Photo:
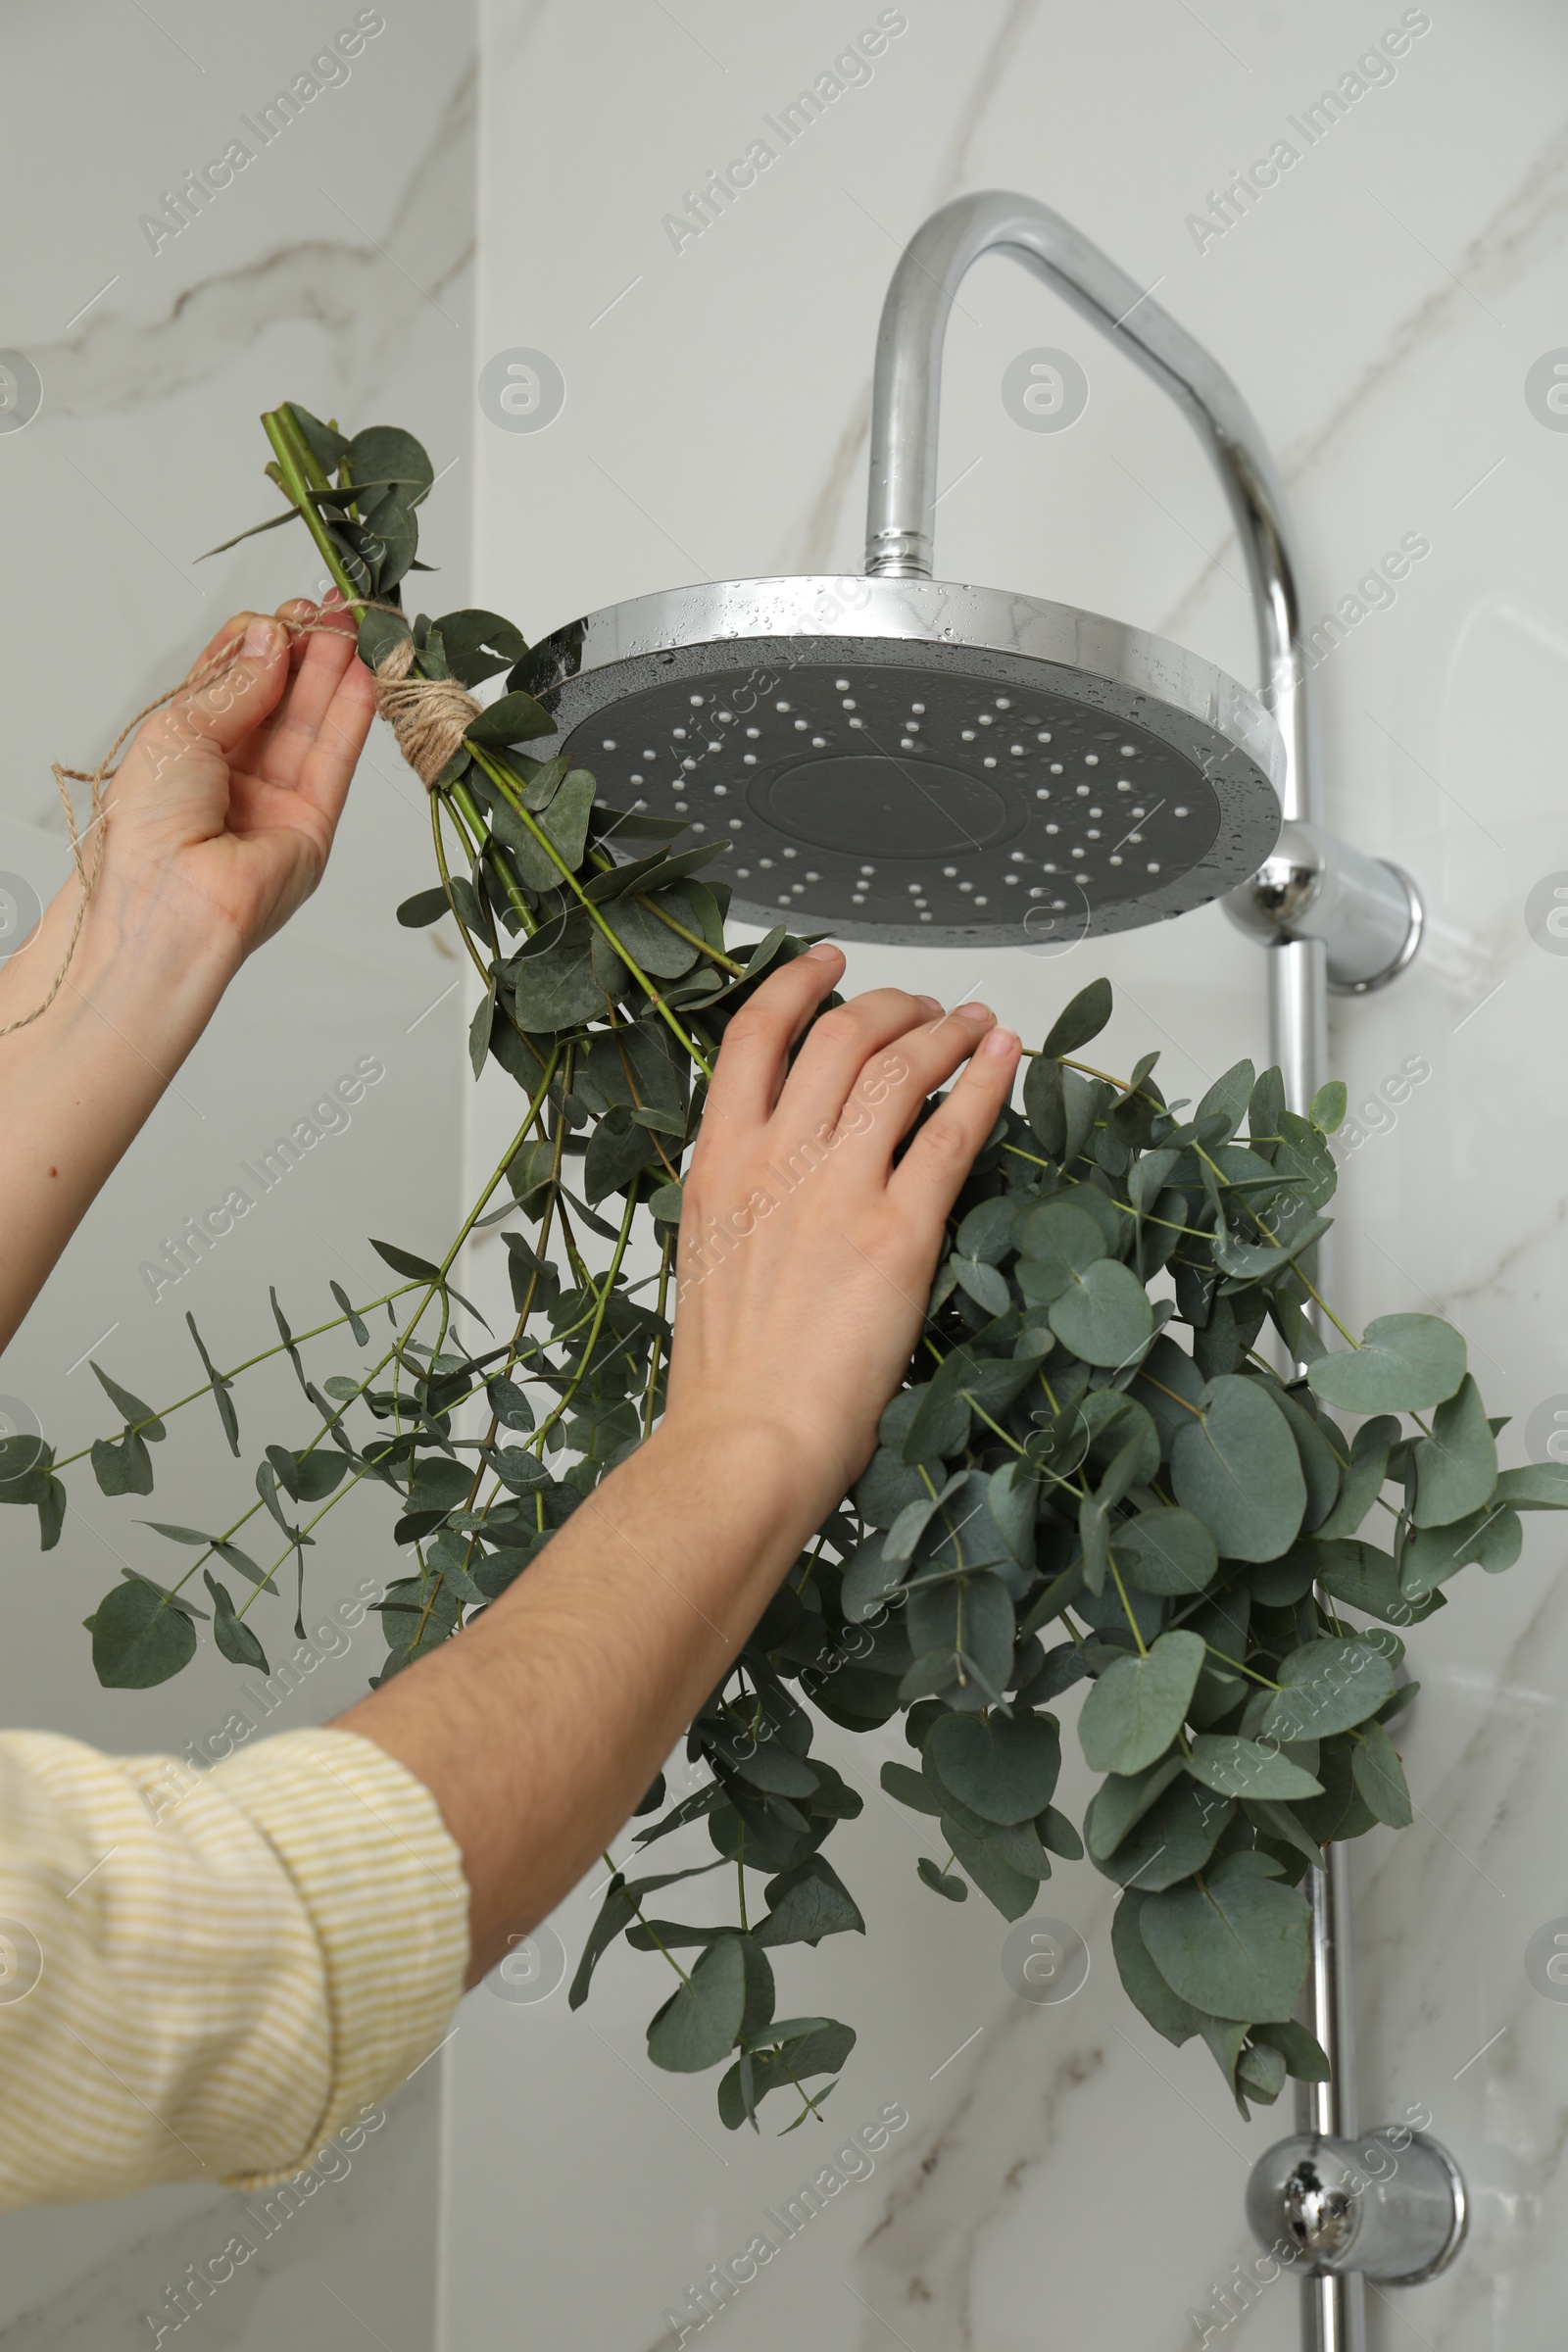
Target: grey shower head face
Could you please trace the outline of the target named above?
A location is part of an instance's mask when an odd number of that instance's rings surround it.
[[[516,676],[558,718],[558,738],[530,751],[563,751],[594,773],[604,804],[685,821],[689,845],[723,844],[710,872],[731,885],[736,917],[888,944],[1065,947],[1191,910],[1245,880],[1266,857],[1279,831],[1284,746],[1263,706],[1226,675],[1183,649],[1073,608],[950,583],[846,574],[710,584],[648,597],[587,616],[541,643]]]

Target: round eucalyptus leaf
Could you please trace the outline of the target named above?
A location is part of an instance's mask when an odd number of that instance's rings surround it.
[[[1116,1368],[1132,1360],[1146,1347],[1153,1331],[1152,1307],[1144,1287],[1127,1265],[1103,1256],[1070,1277],[1068,1285],[1051,1303],[1049,1319],[1055,1336],[1086,1363]]]
[[[1326,1637],[1303,1644],[1283,1661],[1279,1671],[1280,1690],[1268,1705],[1260,1728],[1265,1735],[1283,1742],[1324,1739],[1364,1722],[1394,1693],[1394,1672],[1388,1656],[1368,1639]]]
[[[997,1266],[1009,1254],[1017,1205],[1014,1196],[1003,1195],[982,1201],[965,1215],[957,1229],[956,1255]]]
[[[1308,1367],[1307,1379],[1315,1395],[1330,1405],[1367,1414],[1425,1410],[1454,1396],[1466,1374],[1466,1348],[1463,1337],[1443,1319],[1427,1314],[1396,1314],[1378,1318],[1368,1325],[1360,1348],[1323,1355]]]
[[[1534,1462],[1500,1473],[1496,1489],[1496,1499],[1515,1508],[1568,1508],[1568,1462]]]
[[[948,1262],[958,1285],[985,1314],[993,1317],[1004,1313],[1011,1303],[1011,1296],[1005,1278],[993,1264],[955,1253]]]
[[[1283,2022],[1292,2017],[1308,1965],[1308,1914],[1299,1892],[1257,1874],[1257,1854],[1233,1854],[1206,1875],[1204,1887],[1180,1887],[1146,1897],[1140,1916],[1143,1938],[1160,1976],[1181,1998],[1211,2015],[1234,2020]]]
[[[1492,1495],[1497,1477],[1496,1444],[1474,1376],[1467,1374],[1454,1395],[1437,1407],[1431,1438],[1417,1441],[1414,1450],[1417,1490],[1413,1518],[1419,1528],[1447,1525],[1482,1507]]]
[[[1018,1712],[1011,1719],[999,1715],[948,1715],[935,1725],[922,1751],[942,1782],[970,1811],[993,1823],[1009,1825],[1031,1820],[1047,1806],[1054,1791],[1061,1762],[1058,1731],[1049,1718]]]
[[[1280,1557],[1297,1538],[1306,1506],[1306,1491],[1298,1451],[1290,1427],[1259,1381],[1237,1375],[1223,1375],[1207,1384],[1195,1414],[1185,1415],[1171,1446],[1172,1480],[1179,1502],[1208,1526],[1221,1555],[1250,1562]]]
[[[709,1948],[690,1973],[689,1983],[681,1985],[651,2021],[646,2039],[651,2060],[665,2071],[698,2073],[728,2056],[740,2032],[746,2005],[747,1976],[741,1937],[732,1934]]]
[[[1112,1856],[1097,1865],[1105,1876],[1122,1885],[1134,1885],[1146,1893],[1163,1890],[1203,1868],[1236,1811],[1234,1801],[1184,1778],[1173,1785],[1119,1844]]]
[[[1189,1510],[1174,1506],[1161,1506],[1141,1513],[1115,1531],[1110,1549],[1131,1585],[1149,1594],[1176,1594],[1202,1591],[1217,1573],[1218,1557],[1213,1538],[1203,1523]]]
[[[1396,1828],[1409,1827],[1413,1816],[1411,1801],[1400,1760],[1382,1723],[1366,1722],[1354,1740],[1351,1756],[1353,1783],[1369,1809],[1379,1821]]]
[[[883,1537],[875,1533],[849,1555],[840,1595],[841,1610],[847,1622],[858,1625],[872,1615],[897,1592],[908,1566],[905,1561],[887,1561],[883,1554]]]
[[[1322,1783],[1276,1748],[1233,1734],[1200,1733],[1193,1739],[1191,1755],[1186,1764],[1187,1772],[1210,1789],[1230,1797],[1252,1800],[1308,1797],[1323,1794]]]
[[[1102,1674],[1086,1699],[1079,1720],[1079,1736],[1085,1758],[1093,1770],[1126,1776],[1137,1774],[1162,1754],[1180,1731],[1204,1659],[1204,1643],[1197,1634],[1179,1630],[1160,1636],[1146,1656],[1118,1658]]]
[[[100,1684],[110,1688],[147,1689],[169,1680],[188,1663],[196,1650],[196,1632],[190,1618],[148,1584],[130,1580],[116,1586],[100,1602],[91,1621],[93,1665]]]
[[[1174,1752],[1139,1774],[1128,1776],[1108,1775],[1091,1800],[1083,1821],[1089,1853],[1099,1862],[1108,1856],[1180,1773],[1184,1759]]]
[[[1053,1198],[1023,1218],[1018,1236],[1020,1285],[1026,1298],[1046,1304],[1060,1296],[1075,1276],[1106,1254],[1106,1244],[1097,1219],[1072,1200]]]
[[[1142,1936],[1141,1913],[1147,1897],[1139,1890],[1129,1889],[1122,1897],[1113,1916],[1111,1936],[1112,1949],[1124,1989],[1149,2023],[1170,2042],[1178,2046],[1200,2032],[1200,2013],[1170,1988],[1155,1966]]]

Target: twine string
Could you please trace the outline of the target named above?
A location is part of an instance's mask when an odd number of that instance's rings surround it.
[[[0,1027],[0,1039],[31,1024],[49,1010],[65,984],[80,939],[86,913],[100,882],[110,811],[106,790],[117,774],[121,750],[146,719],[182,696],[196,696],[225,677],[242,657],[243,636],[236,638],[181,681],[150,702],[124,726],[96,769],[82,772],[52,761],[52,770],[66,818],[79,897],[64,956],[45,998],[33,1010]],[[390,726],[405,760],[428,790],[454,757],[481,705],[457,680],[410,676],[416,654],[412,633],[405,633],[387,652],[373,670],[377,711]],[[279,620],[291,640],[316,633],[345,633],[329,618]],[[79,830],[70,790],[72,782],[90,786],[90,818]],[[390,612],[407,620],[398,607],[368,601],[359,609]]]

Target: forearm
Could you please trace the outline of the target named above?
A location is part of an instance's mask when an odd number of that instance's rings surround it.
[[[9,1342],[83,1214],[200,1036],[240,958],[232,932],[178,908],[178,894],[121,893],[106,884],[90,904],[69,972],[47,1011],[0,1039],[0,1198],[6,1204],[7,1247],[0,1258],[0,1348]],[[22,1019],[43,1002],[65,957],[79,896],[73,880],[48,908],[30,946],[0,970],[0,1029]]]
[[[623,1825],[682,1731],[730,1663],[832,1497],[822,1498],[779,1438],[709,1422],[696,1427],[675,1421],[665,1425],[589,1496],[526,1573],[468,1631],[352,1708],[338,1727],[373,1740],[428,1786],[466,1861],[475,1982],[505,1949],[507,1932],[535,1925],[562,1900]]]

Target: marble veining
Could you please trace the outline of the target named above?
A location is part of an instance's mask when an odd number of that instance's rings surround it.
[[[428,301],[436,304],[473,260],[472,205],[466,200],[472,165],[476,72],[470,62],[448,96],[423,141],[415,147],[408,174],[377,250],[350,237],[303,240],[262,252],[187,286],[159,317],[141,321],[107,304],[72,339],[29,347],[48,391],[44,422],[123,413],[205,382],[278,324],[304,319],[332,337],[347,412],[371,395],[406,340],[410,321]],[[467,351],[454,319],[454,361],[467,368]]]
[[[1544,253],[1559,244],[1568,225],[1568,129],[1560,130],[1529,167],[1516,187],[1468,242],[1456,268],[1446,271],[1443,282],[1392,325],[1381,352],[1309,430],[1276,454],[1288,489],[1302,484],[1322,459],[1343,440],[1348,427],[1391,381],[1428,354],[1434,341],[1460,321],[1469,325],[1477,297],[1467,289],[1478,282],[1497,294],[1513,283],[1521,270],[1538,267]],[[1166,629],[1179,640],[1238,542],[1230,528],[1188,591],[1169,613]]]

